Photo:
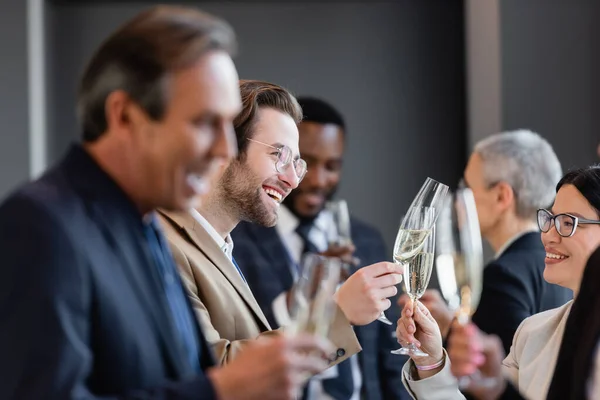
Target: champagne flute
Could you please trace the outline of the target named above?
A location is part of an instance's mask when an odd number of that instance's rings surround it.
[[[428,177],[425,182],[417,194],[402,221],[395,241],[393,257],[395,262],[400,264],[406,268],[405,264],[411,261],[420,251],[427,237],[430,233],[437,219],[439,212],[443,206],[449,187]],[[392,326],[392,322],[386,317],[383,311],[377,320]]]
[[[326,203],[325,208],[331,217],[331,223],[328,224],[325,232],[329,249],[339,249],[353,245],[351,233],[350,215],[348,210],[348,206],[346,200],[335,200]],[[342,268],[343,272],[342,280],[352,274],[354,264],[352,263],[342,261]],[[352,260],[358,262],[358,259]]]
[[[452,196],[443,211],[438,223],[436,268],[440,282],[440,291],[450,307],[456,314],[459,324],[467,324],[478,305],[482,290],[483,270],[483,254],[480,230],[474,198],[471,189],[460,189]]]
[[[350,217],[346,200],[337,200],[335,201],[330,201],[326,203],[325,208],[331,215],[333,223],[328,225],[327,234],[328,245],[331,247],[336,247],[352,245],[351,229],[350,224]]]
[[[443,211],[438,222],[437,231],[437,242],[438,254],[436,260],[436,270],[438,275],[441,293],[448,303],[450,309],[454,311],[459,324],[466,325],[477,308],[481,296],[484,264],[481,236],[475,201],[471,189],[465,188],[459,190],[452,196]],[[477,372],[470,376],[461,377],[458,385],[462,388],[467,388],[471,380],[477,380],[478,384],[484,386],[497,384],[494,378],[484,378]]]
[[[293,334],[304,332],[327,338],[336,307],[334,299],[334,295],[340,278],[341,262],[340,258],[327,257],[311,253],[306,253],[302,260],[298,279],[291,290],[291,299],[289,305],[289,312],[292,323],[288,330]]]
[[[435,252],[435,225],[427,236],[418,254],[408,262],[404,264],[404,283],[406,292],[410,298],[414,309],[416,301],[423,295],[429,283],[434,264]],[[429,355],[420,349],[413,343],[409,343],[408,345],[399,349],[391,351],[391,354],[416,356],[421,357]],[[430,210],[425,214],[425,218],[432,218],[432,211]]]
[[[306,253],[301,259],[299,276],[290,293],[291,298],[288,305],[290,318],[292,323],[286,328],[285,332],[293,335],[301,333],[306,333],[327,339],[336,308],[334,296],[340,278],[341,268],[341,260],[337,258],[324,256],[312,253]],[[304,381],[310,380],[310,375],[306,374],[300,377]],[[301,399],[301,391],[294,395],[296,400]]]

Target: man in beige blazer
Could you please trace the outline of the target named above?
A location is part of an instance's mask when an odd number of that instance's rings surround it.
[[[215,189],[209,193],[197,210],[176,213],[161,212],[161,221],[193,305],[202,324],[208,342],[212,344],[217,360],[224,364],[236,357],[246,342],[272,333],[270,326],[232,257],[233,244],[229,233],[243,220],[271,227],[276,223],[279,204],[302,179],[306,170],[306,163],[299,158],[297,125],[302,116],[300,107],[292,95],[280,86],[258,81],[240,81],[243,109],[234,122],[239,154],[230,164],[223,167],[222,175],[218,177]],[[389,298],[397,293],[396,285],[401,282],[401,271],[397,265],[383,262],[363,268],[348,279],[336,293],[338,307],[329,337],[337,349],[330,357],[330,365],[336,364],[362,350],[350,324],[361,325],[374,321],[382,311],[390,306]]]

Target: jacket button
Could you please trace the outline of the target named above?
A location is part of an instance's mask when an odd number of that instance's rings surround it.
[[[337,358],[342,357],[346,354],[345,350],[343,348],[339,348],[337,351],[336,356],[337,354]]]

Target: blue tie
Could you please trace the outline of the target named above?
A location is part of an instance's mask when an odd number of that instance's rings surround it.
[[[236,259],[232,256],[231,260],[241,277],[247,285],[247,282],[239,266],[235,260]]]
[[[200,372],[200,367],[201,349],[195,331],[193,316],[185,298],[185,294],[182,286],[177,278],[177,272],[175,264],[166,242],[154,218],[151,223],[143,225],[146,236],[155,264],[156,268],[160,275],[164,291],[179,338],[183,345],[191,366],[196,372]]]

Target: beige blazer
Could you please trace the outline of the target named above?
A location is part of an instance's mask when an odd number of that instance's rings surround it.
[[[236,357],[237,353],[249,340],[253,340],[263,335],[268,335],[279,331],[272,331],[266,318],[248,286],[244,281],[233,264],[210,235],[195,219],[189,212],[170,212],[160,211],[160,220],[186,289],[208,342],[212,344],[217,361],[222,364]],[[359,352],[361,348],[352,328],[342,311],[338,308],[329,337],[330,341],[336,346],[337,351],[330,356],[330,366],[338,363]]]
[[[503,362],[503,373],[508,378],[524,397],[530,400],[541,400],[546,399],[548,389],[552,379],[566,323],[573,300],[560,307],[537,314],[525,319],[516,331],[510,352]],[[441,372],[427,379],[417,381],[412,378],[410,367],[410,361],[404,366],[403,375],[403,381],[413,398],[423,400],[452,399],[464,399],[463,395],[458,391],[457,381],[451,374],[449,369],[450,363],[446,357],[446,365]]]

